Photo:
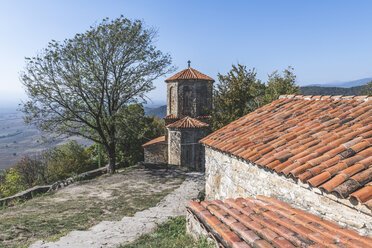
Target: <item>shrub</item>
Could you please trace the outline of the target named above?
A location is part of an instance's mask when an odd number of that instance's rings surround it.
[[[3,182],[0,186],[0,197],[7,197],[15,194],[25,189],[26,188],[22,183],[22,181],[19,174],[14,168],[11,168],[5,172],[5,177],[3,174],[4,180]]]
[[[99,167],[98,166],[99,155],[98,154],[99,148],[97,143],[95,143],[84,150],[86,150],[86,151],[92,159],[92,162],[95,168]],[[108,163],[108,156],[104,146],[102,144],[100,150],[101,156],[100,154],[101,160],[101,167],[103,167],[107,165]]]
[[[35,158],[31,158],[28,156],[24,156],[14,167],[14,168],[19,174],[23,185],[26,185],[27,187],[31,187],[33,186],[47,183],[47,173],[46,166],[41,159]]]
[[[145,116],[145,112],[141,104],[134,104],[127,107],[124,111],[126,111],[125,115],[128,118],[120,120],[123,124],[118,127],[118,132],[117,159],[116,157],[119,167],[126,167],[134,165],[143,160],[143,150],[142,145],[150,140],[158,137],[164,135],[164,124],[154,116]]]
[[[52,149],[45,153],[44,157],[47,162],[48,180],[52,182],[64,179],[71,176],[93,169],[93,164],[90,155],[87,150],[86,150],[74,140],[68,143],[57,148]]]

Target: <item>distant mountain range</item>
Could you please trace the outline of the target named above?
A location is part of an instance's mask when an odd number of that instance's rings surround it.
[[[144,107],[145,113],[147,115],[153,115],[159,119],[163,119],[166,115],[166,112],[167,106],[165,105],[162,106],[153,108],[149,107]]]
[[[300,87],[301,93],[303,95],[342,95],[346,96],[353,95],[361,95],[361,91],[363,90],[363,86],[357,86],[348,88],[338,87],[331,87],[311,86],[307,86],[303,87]]]
[[[321,87],[335,87],[348,88],[365,85],[367,83],[371,82],[372,80],[372,78],[364,78],[362,79],[355,80],[351,81],[343,82],[338,82],[323,84],[314,84],[303,86],[306,87],[310,87],[314,86]]]

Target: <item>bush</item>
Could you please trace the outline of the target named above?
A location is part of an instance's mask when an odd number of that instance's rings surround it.
[[[15,170],[19,173],[22,184],[28,187],[32,187],[33,186],[47,183],[47,171],[45,163],[40,159],[35,158],[31,158],[28,156],[26,156],[20,160],[14,167]]]
[[[76,142],[76,141],[72,141],[68,143],[57,148],[52,149],[45,153],[44,157],[47,162],[48,180],[49,182],[53,182],[64,179],[71,176],[94,169],[94,165],[89,152]]]
[[[99,156],[98,154],[99,148],[97,143],[95,143],[87,148],[86,147],[86,151],[92,159],[92,162],[95,168],[98,168],[98,164]],[[101,167],[103,167],[107,165],[108,163],[109,162],[107,153],[104,146],[102,144],[101,146],[101,157]]]
[[[1,198],[10,196],[15,194],[27,188],[22,184],[22,181],[19,174],[14,168],[10,168],[9,170],[5,171],[5,176],[3,173],[3,182],[0,186],[0,196]]]
[[[117,159],[118,167],[125,167],[132,166],[143,160],[143,149],[141,145],[151,140],[158,137],[164,135],[164,123],[159,120],[153,116],[145,116],[145,112],[141,104],[133,104],[124,109],[126,118],[126,119],[119,120],[123,123],[119,126],[117,132],[118,132]]]
[[[85,149],[75,141],[72,141],[57,148],[53,148],[46,152],[39,158],[31,158],[27,156],[23,158],[11,169],[2,171],[0,174],[0,198],[13,195],[27,188],[34,187],[32,186],[52,183],[91,170],[97,167],[92,158],[93,154],[89,149]]]

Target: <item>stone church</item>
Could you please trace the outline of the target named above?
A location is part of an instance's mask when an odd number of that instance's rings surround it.
[[[165,80],[167,84],[167,114],[164,119],[165,127],[165,136],[159,137],[144,144],[144,159],[145,163],[166,163],[190,168],[196,170],[204,170],[204,147],[198,142],[209,133],[209,122],[212,106],[212,90],[214,80],[208,76],[190,67],[190,61],[188,61],[188,67]]]
[[[207,236],[220,247],[238,248],[261,247],[311,247],[372,248],[372,96],[321,96],[283,95],[278,99],[238,119],[200,140],[205,148],[206,201],[191,201],[187,207],[187,230],[196,238]]]

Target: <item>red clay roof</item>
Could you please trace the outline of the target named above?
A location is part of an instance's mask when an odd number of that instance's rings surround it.
[[[147,142],[148,143],[143,144],[142,147],[143,147],[157,143],[164,142],[165,142],[165,136],[161,136],[159,137]]]
[[[263,247],[309,247],[313,248],[332,247],[372,247],[372,238],[367,236],[362,236],[350,229],[344,228],[333,222],[323,219],[279,201],[275,199],[262,196],[257,196],[257,198],[247,198],[227,199],[223,202],[219,200],[215,200],[211,202],[205,201],[200,203],[196,202],[190,202],[187,207],[188,211],[220,242],[225,246],[234,248]]]
[[[178,119],[178,117],[172,114],[170,114],[166,116],[165,115],[164,119]]]
[[[167,124],[167,128],[199,128],[208,127],[209,125],[197,119],[187,116],[175,122],[168,125]]]
[[[202,80],[211,81],[215,82],[213,81],[215,80],[206,75],[190,67],[179,72],[173,76],[165,80],[165,82],[181,80]]]
[[[279,99],[231,123],[201,140],[205,145],[233,155],[286,176],[298,179],[328,193],[332,193],[341,198],[349,198],[354,205],[360,202],[372,209],[372,97],[360,96],[355,97],[351,96],[344,97],[338,96],[281,96]]]

